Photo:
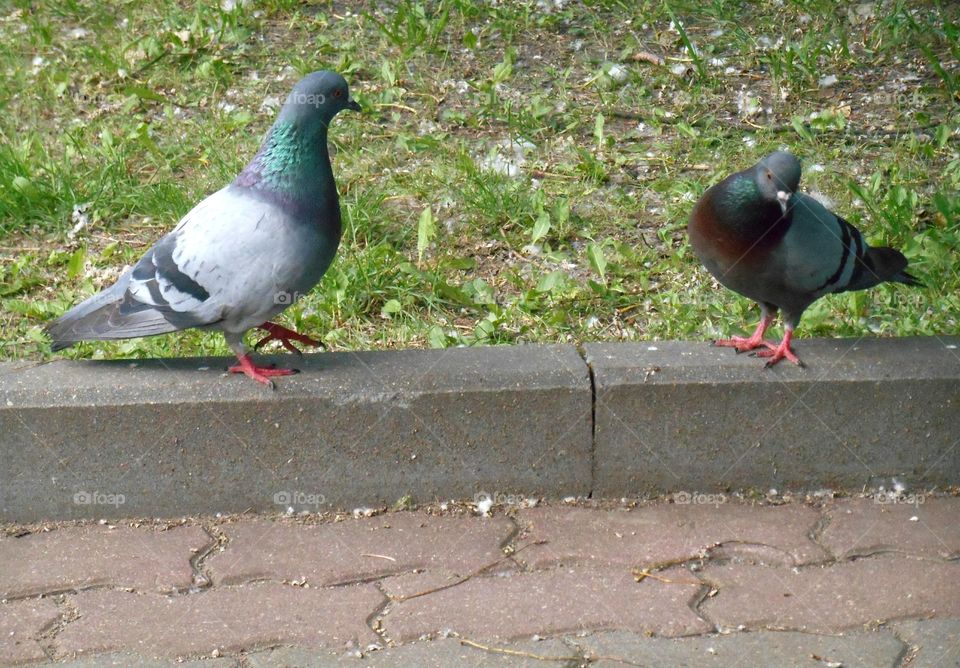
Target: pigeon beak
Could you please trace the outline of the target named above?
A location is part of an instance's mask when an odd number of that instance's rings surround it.
[[[349,99],[347,104],[347,108],[358,112],[362,112],[362,108],[353,98]]]
[[[779,203],[784,214],[787,212],[788,204],[791,194],[785,191],[778,191],[776,196]]]

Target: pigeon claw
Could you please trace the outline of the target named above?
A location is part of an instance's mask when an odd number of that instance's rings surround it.
[[[291,341],[296,341],[305,345],[316,347],[324,347],[321,341],[313,339],[282,326],[271,322],[266,322],[259,327],[269,334],[255,344],[254,349],[258,349],[270,341],[280,341],[284,348],[293,353],[299,355],[303,354]]]
[[[752,336],[748,338],[735,336],[729,339],[720,339],[712,341],[712,345],[719,347],[733,347],[737,353],[746,352],[765,347],[772,349],[776,346],[760,338]]]
[[[270,378],[272,376],[284,376],[293,375],[299,373],[297,369],[276,368],[272,365],[268,366],[258,366],[254,364],[250,355],[238,356],[239,364],[227,368],[228,372],[233,373],[242,373],[254,380],[275,389],[275,385]]]
[[[771,368],[781,360],[786,359],[801,368],[805,368],[806,365],[796,356],[789,346],[782,344],[778,346],[772,346],[767,350],[762,350],[755,353],[756,357],[769,358],[765,364],[765,368]]]
[[[759,348],[765,347],[773,350],[774,345],[764,340],[764,335],[771,324],[773,320],[773,316],[769,314],[765,313],[753,333],[748,338],[735,336],[729,339],[720,339],[712,341],[712,345],[720,347],[733,347],[737,353],[747,352]]]

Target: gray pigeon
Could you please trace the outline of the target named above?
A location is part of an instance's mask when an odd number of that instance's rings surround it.
[[[828,210],[818,200],[797,191],[801,174],[800,161],[790,153],[781,151],[770,154],[750,168],[732,175],[707,190],[693,208],[688,229],[691,246],[708,270],[725,286],[757,302],[761,309],[762,320],[750,338],[737,337],[714,341],[715,345],[733,347],[739,352],[762,348],[756,355],[768,358],[768,367],[785,358],[802,367],[801,363],[790,347],[792,335],[805,309],[822,295],[869,288],[886,281],[920,285],[906,270],[909,261],[894,248],[873,248],[868,246],[857,229]],[[783,312],[785,331],[782,341],[776,346],[762,339],[779,310]]]
[[[272,386],[269,376],[291,375],[295,370],[255,366],[242,340],[247,331],[256,327],[268,333],[255,347],[276,339],[289,350],[299,352],[292,341],[315,346],[321,343],[269,321],[316,285],[333,261],[341,236],[340,208],[327,145],[328,126],[340,110],[361,108],[350,98],[346,81],[334,71],[310,73],[295,85],[256,155],[233,182],[197,204],[172,231],[150,248],[134,267],[123,274],[113,286],[79,304],[47,326],[55,351],[85,340],[112,340],[156,335],[191,328],[215,328],[221,330],[240,363],[228,369]]]

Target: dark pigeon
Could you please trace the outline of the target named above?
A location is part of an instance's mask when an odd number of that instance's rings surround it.
[[[246,331],[258,327],[269,334],[255,346],[277,339],[289,350],[299,352],[291,341],[317,346],[319,342],[269,321],[316,285],[334,259],[341,235],[340,205],[327,149],[327,129],[336,114],[345,109],[361,109],[349,96],[347,82],[336,72],[322,71],[305,76],[292,90],[256,155],[232,183],[203,200],[111,287],[83,302],[46,326],[55,351],[85,340],[111,340],[155,335],[191,328],[213,328],[221,330],[240,363],[228,369],[272,386],[269,376],[290,375],[295,370],[256,366],[242,341]]]
[[[768,367],[785,358],[802,367],[801,361],[790,348],[791,338],[806,308],[823,295],[869,288],[883,282],[897,282],[913,286],[921,284],[907,272],[908,261],[899,251],[888,247],[874,248],[867,245],[860,232],[846,221],[827,210],[819,201],[798,191],[801,169],[799,160],[790,153],[781,151],[770,154],[749,169],[731,175],[705,192],[692,210],[688,231],[692,248],[707,269],[726,287],[757,302],[761,310],[762,320],[750,338],[737,337],[714,341],[715,345],[733,347],[739,352],[760,349],[756,355],[768,358]],[[777,346],[762,339],[778,312],[782,310],[785,329],[784,336]]]

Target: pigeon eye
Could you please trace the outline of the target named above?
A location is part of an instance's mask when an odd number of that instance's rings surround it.
[[[342,91],[338,89],[334,91],[333,96],[336,98],[338,98],[342,96]]]

